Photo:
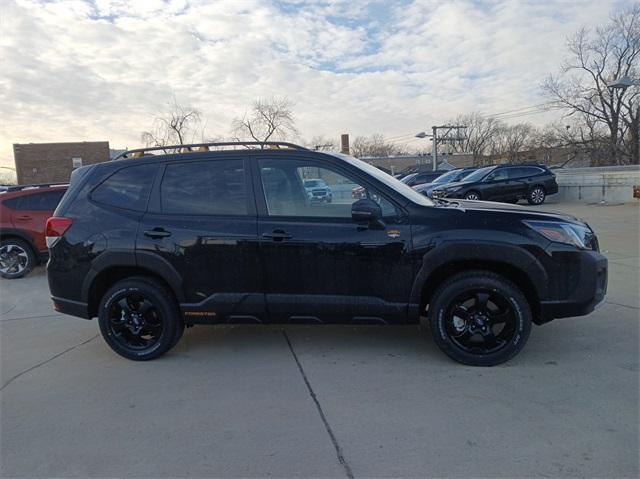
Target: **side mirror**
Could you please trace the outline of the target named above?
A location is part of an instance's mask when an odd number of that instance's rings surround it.
[[[384,228],[384,224],[382,222],[382,209],[378,203],[370,199],[360,199],[352,204],[352,217],[355,222],[361,224],[366,223],[369,227],[374,229],[379,228]]]

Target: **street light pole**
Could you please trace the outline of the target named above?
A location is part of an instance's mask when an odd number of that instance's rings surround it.
[[[432,171],[436,172],[437,168],[437,127],[433,125],[432,129],[433,133],[432,134],[432,157],[433,155],[432,162],[433,160],[432,167]]]
[[[637,105],[635,115],[632,109],[633,104],[629,103],[629,113],[631,118],[630,125],[632,144],[631,158],[635,163],[640,162],[640,111]],[[607,87],[611,90],[618,89],[622,90],[622,94],[623,96],[626,89],[633,86],[640,85],[640,79],[633,79],[625,75],[623,78],[615,79],[607,84]]]

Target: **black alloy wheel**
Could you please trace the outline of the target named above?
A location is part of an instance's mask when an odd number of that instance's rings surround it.
[[[501,294],[483,288],[479,288],[459,294],[451,303],[446,313],[446,329],[450,339],[458,347],[464,351],[473,354],[489,354],[497,351],[513,339],[516,332],[516,317],[514,309],[507,299]]]
[[[147,360],[156,358],[172,348],[180,337],[185,325],[179,317],[179,311],[171,293],[159,282],[151,278],[135,277],[118,282],[103,296],[99,311],[99,325],[104,339],[113,350],[124,357],[136,360]]]
[[[491,366],[507,361],[518,353],[527,341],[531,327],[531,312],[528,302],[520,290],[507,279],[488,271],[471,271],[456,275],[444,282],[434,294],[428,312],[433,337],[440,348],[453,359],[464,364],[479,366]]]

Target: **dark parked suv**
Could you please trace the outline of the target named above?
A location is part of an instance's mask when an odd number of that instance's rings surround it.
[[[555,176],[549,169],[541,165],[501,165],[481,168],[467,176],[461,181],[438,186],[432,190],[432,197],[461,198],[472,200],[490,200],[516,203],[519,199],[525,199],[532,205],[542,205],[547,195],[558,193],[558,187]]]
[[[342,154],[315,152],[294,145],[241,143],[242,149],[226,144],[209,144],[223,150],[154,155],[118,160],[84,167],[73,172],[70,187],[48,225],[48,279],[55,310],[84,318],[97,318],[104,339],[116,352],[129,359],[144,360],[158,357],[174,346],[188,325],[208,323],[285,323],[418,324],[420,316],[427,316],[435,342],[450,357],[465,364],[489,366],[504,362],[521,351],[534,324],[541,324],[556,318],[589,314],[606,296],[607,261],[599,252],[597,237],[586,223],[571,216],[529,210],[518,206],[472,201],[431,200],[371,165]],[[310,200],[303,184],[305,180],[321,178],[335,193],[332,203]],[[365,190],[364,198],[354,198],[348,193],[359,186]]]

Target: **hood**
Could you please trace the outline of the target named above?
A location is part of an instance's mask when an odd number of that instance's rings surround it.
[[[479,211],[509,214],[517,214],[528,217],[530,219],[538,219],[544,221],[561,221],[583,225],[587,224],[584,220],[561,212],[544,211],[525,206],[521,206],[516,204],[482,201],[461,200],[450,200],[451,203],[457,203],[459,208],[464,211],[468,211],[472,212]]]
[[[437,183],[427,182],[429,183],[423,183],[412,187],[413,189],[419,192],[421,192],[427,189],[428,188],[432,188],[438,185]]]
[[[452,182],[444,184],[433,184],[433,188],[436,189],[447,189],[451,187],[465,186],[470,184],[477,183],[477,181],[459,181],[455,182]]]

